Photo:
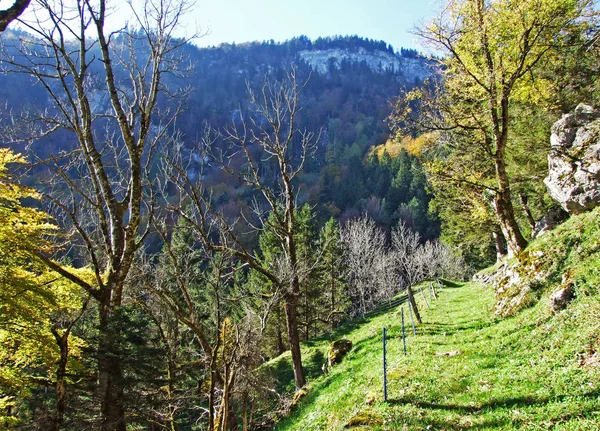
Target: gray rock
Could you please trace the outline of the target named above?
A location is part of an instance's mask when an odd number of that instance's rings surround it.
[[[574,297],[574,291],[573,286],[570,282],[567,286],[553,293],[550,298],[552,309],[555,313],[556,312],[560,311],[566,308],[568,304]]]
[[[548,157],[549,167],[549,174],[544,181],[550,194],[567,212],[575,214],[587,211],[592,209],[600,204],[600,112],[588,105],[580,104],[573,113],[565,115],[552,126],[551,144],[552,148]]]
[[[533,236],[536,238],[557,226],[567,219],[569,215],[560,206],[556,206],[549,209],[546,215],[536,222]]]

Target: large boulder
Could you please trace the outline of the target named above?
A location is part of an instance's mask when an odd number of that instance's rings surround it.
[[[551,196],[569,213],[576,214],[590,210],[600,204],[600,112],[588,105],[580,104],[573,113],[565,115],[553,125],[551,140],[552,149],[548,157],[549,165],[549,174],[544,181]]]

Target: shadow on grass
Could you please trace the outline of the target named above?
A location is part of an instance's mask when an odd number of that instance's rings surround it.
[[[426,426],[430,426],[434,429],[457,430],[468,429],[490,429],[496,427],[501,429],[509,423],[514,421],[509,417],[489,419],[476,424],[468,425],[457,423],[456,419],[449,421],[428,418],[426,410],[435,411],[435,410],[450,411],[465,415],[472,415],[476,418],[480,415],[499,409],[509,410],[534,406],[541,406],[562,403],[568,400],[578,400],[576,411],[565,414],[561,413],[560,417],[556,419],[563,423],[572,419],[585,418],[597,412],[597,403],[586,404],[586,401],[596,401],[600,393],[599,389],[576,396],[570,395],[562,395],[551,397],[528,396],[503,398],[476,405],[468,405],[435,403],[420,401],[414,396],[389,399],[387,404],[396,405],[403,405],[410,404],[420,409],[424,409],[424,415],[420,418],[404,418],[398,423]],[[552,420],[549,416],[547,419]]]
[[[403,425],[410,425],[417,426],[421,429],[426,429],[452,431],[456,431],[468,429],[473,430],[481,429],[488,430],[496,428],[502,430],[509,422],[508,420],[492,419],[483,421],[482,423],[476,424],[466,424],[454,423],[446,421],[423,418],[424,419],[414,419],[410,418],[407,420],[405,419],[390,423],[396,426],[398,430],[403,429]]]
[[[552,397],[542,397],[531,395],[520,397],[513,397],[497,399],[484,403],[472,406],[468,405],[433,403],[421,401],[417,400],[415,396],[409,396],[389,399],[388,404],[412,404],[421,408],[425,408],[433,410],[447,410],[458,411],[464,413],[478,413],[488,409],[505,408],[514,408],[556,403],[561,403],[568,399],[581,398],[597,398],[600,394],[600,390],[593,390],[580,395],[559,395]]]
[[[425,335],[442,335],[440,334],[451,335],[462,331],[479,330],[493,326],[497,323],[493,321],[473,321],[469,323],[432,323],[426,322],[420,326],[420,334]]]
[[[443,288],[459,288],[465,285],[466,283],[449,280],[441,278],[439,280],[442,282],[443,286]]]

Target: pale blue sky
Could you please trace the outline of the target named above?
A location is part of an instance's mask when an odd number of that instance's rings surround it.
[[[434,14],[439,8],[439,0],[270,0],[197,0],[195,9],[187,18],[187,31],[192,31],[195,25],[202,31],[210,30],[209,34],[197,40],[196,44],[200,46],[216,45],[224,43],[270,40],[281,41],[303,34],[313,39],[321,36],[344,35],[354,35],[384,41],[393,45],[396,50],[402,47],[419,49],[417,38],[409,33],[414,27]]]
[[[195,7],[185,16],[183,33],[190,35],[197,29],[201,32],[210,32],[194,42],[200,46],[211,46],[226,43],[270,40],[281,41],[304,34],[313,39],[322,36],[347,35],[356,35],[367,38],[381,40],[393,45],[396,50],[402,47],[419,49],[418,39],[410,33],[412,29],[435,14],[440,8],[440,0],[195,0]],[[118,18],[125,20],[131,17],[127,7],[118,5],[126,0],[111,0],[115,13],[110,17],[116,28],[122,24]],[[12,4],[14,0],[0,0],[0,10]],[[139,0],[133,0],[134,4]]]

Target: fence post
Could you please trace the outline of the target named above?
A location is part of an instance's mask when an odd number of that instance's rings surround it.
[[[429,302],[428,302],[425,294],[423,289],[421,289],[421,292],[428,309],[430,309]]]
[[[402,322],[402,333],[403,347],[405,357],[407,355],[406,344],[405,324],[404,314],[404,310],[403,306],[401,310]]]
[[[416,330],[413,316],[412,305],[409,300],[408,306],[410,319],[411,321],[413,332],[413,333],[416,337]]]
[[[388,402],[387,401],[387,372],[386,351],[386,329],[384,326],[383,331],[383,379],[384,401]]]

